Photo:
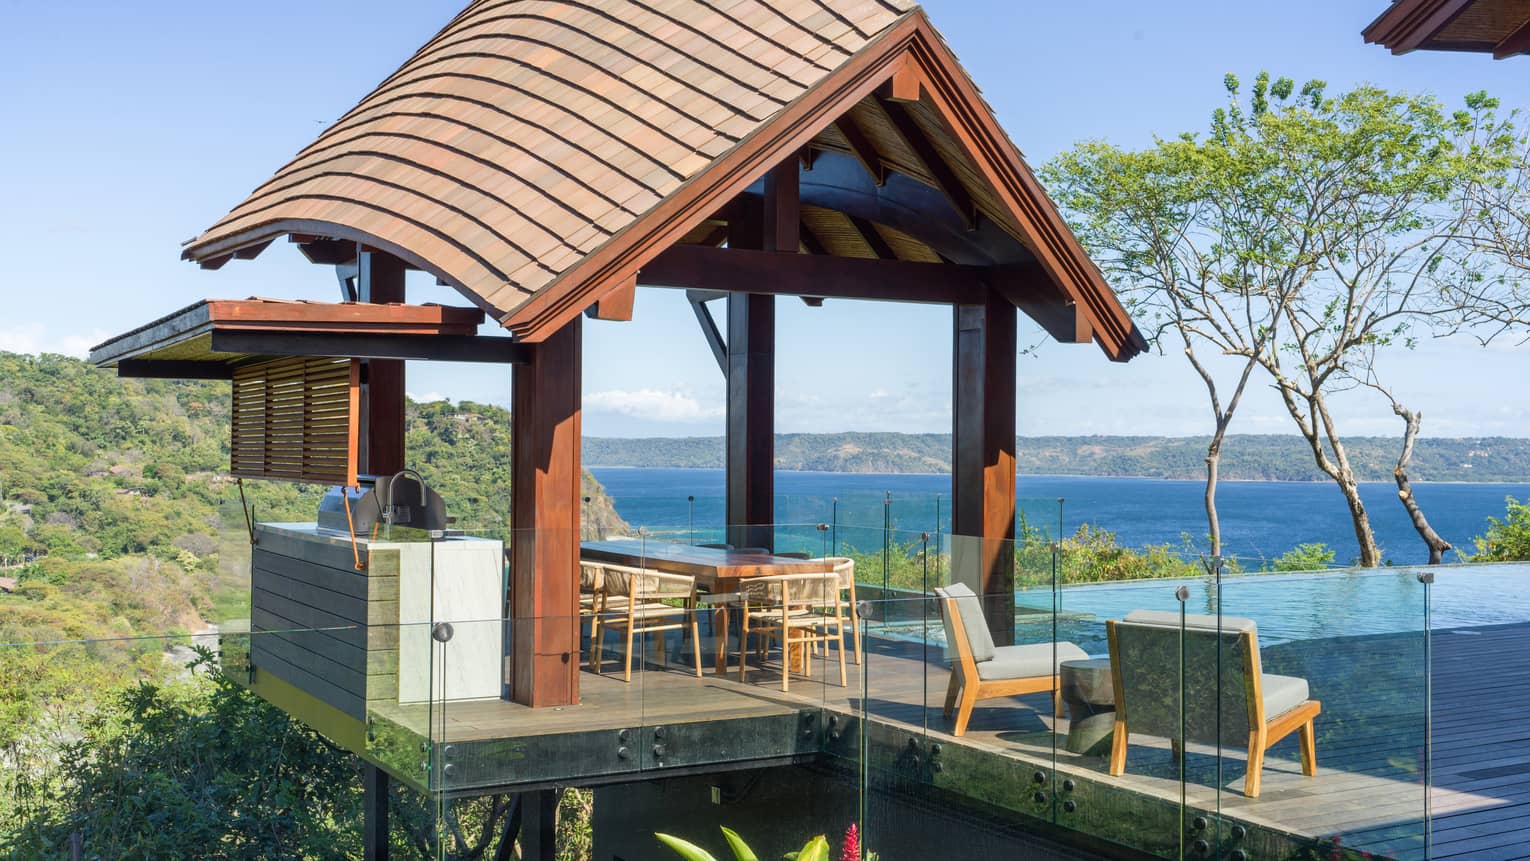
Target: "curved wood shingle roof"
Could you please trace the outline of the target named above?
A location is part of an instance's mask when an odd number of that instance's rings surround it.
[[[1087,308],[1095,333],[1112,357],[1125,358],[1141,349],[1139,336],[919,8],[906,0],[477,0],[251,196],[186,247],[183,256],[215,267],[232,256],[251,257],[282,233],[352,240],[387,251],[455,286],[519,337],[536,341],[695,228],[775,164],[808,145],[837,146],[839,120],[905,64],[920,62],[926,87],[947,91],[947,121],[967,129],[940,141],[947,151],[964,139],[972,157],[953,166],[984,212],[1031,250],[1065,296]]]
[[[503,315],[616,234],[825,77],[910,8],[903,0],[794,0],[766,3],[744,0],[479,0],[465,10],[398,70],[241,204],[187,247],[187,257],[206,259],[254,237],[269,238],[295,223],[336,224],[407,250],[413,261],[480,297],[487,310]]]

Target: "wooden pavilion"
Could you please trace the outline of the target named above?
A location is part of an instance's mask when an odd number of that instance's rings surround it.
[[[1016,311],[1024,311],[1061,343],[1095,342],[1111,360],[1130,360],[1146,344],[922,9],[903,0],[754,0],[734,4],[479,0],[460,13],[401,67],[221,220],[185,246],[182,256],[209,269],[253,257],[284,236],[314,262],[340,267],[359,302],[403,304],[405,270],[427,271],[505,327],[512,339],[381,329],[339,337],[302,332],[336,313],[321,302],[288,306],[289,319],[237,335],[213,329],[212,339],[240,346],[199,352],[114,340],[93,358],[126,374],[217,376],[255,355],[348,355],[369,359],[361,472],[402,469],[403,361],[407,358],[502,360],[513,365],[513,528],[523,538],[514,545],[509,605],[516,618],[575,616],[580,506],[580,319],[630,320],[638,285],[686,289],[727,380],[727,523],[754,532],[747,543],[768,545],[773,503],[773,361],[777,297],[938,303],[954,308],[954,533],[987,539],[985,557],[966,577],[986,596],[1002,642],[1012,615],[1013,559],[998,543],[1015,535]],[[578,659],[566,626],[518,626],[510,682],[515,702],[540,706],[578,702]],[[715,323],[705,302],[724,297],[727,319]]]

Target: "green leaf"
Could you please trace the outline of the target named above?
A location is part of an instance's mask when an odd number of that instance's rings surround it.
[[[830,848],[825,836],[821,835],[809,841],[796,855],[796,861],[830,861]]]
[[[656,838],[688,861],[717,861],[712,855],[694,844],[674,836],[661,833],[655,833]]]
[[[737,833],[726,827],[720,827],[731,849],[736,857],[737,861],[758,861],[757,855],[753,851]]]

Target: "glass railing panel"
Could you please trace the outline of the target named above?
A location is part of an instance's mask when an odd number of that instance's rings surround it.
[[[906,830],[924,820],[895,802],[899,799],[917,800],[927,794],[934,776],[932,750],[926,727],[923,625],[926,600],[917,594],[902,597],[861,601],[860,622],[863,643],[858,688],[851,697],[848,716],[829,708],[830,718],[845,721],[844,731],[836,724],[830,727],[826,747],[835,761],[850,770],[858,784],[858,836],[867,851],[889,852],[906,845]]]
[[[1022,612],[1042,610],[1052,600],[1056,621],[1052,635],[1058,662],[1058,684],[1063,713],[1053,724],[1055,820],[1060,827],[1106,846],[1125,847],[1160,858],[1181,858],[1181,760],[1175,755],[1185,697],[1180,648],[1180,609],[1175,584],[1152,580],[1114,580],[1105,559],[1069,541],[1053,544],[1055,592],[1021,591]],[[1125,628],[1125,635],[1112,644],[1112,630],[1148,610],[1160,613],[1153,628]]]
[[[1525,825],[1524,776],[1517,763],[1530,762],[1530,740],[1523,731],[1516,704],[1518,693],[1530,687],[1530,562],[1430,567],[1436,578],[1429,590],[1430,637],[1426,644],[1431,662],[1431,743],[1426,760],[1431,786],[1429,818],[1432,858],[1471,853],[1514,854]]]
[[[1430,707],[1429,686],[1428,571],[1418,569],[1358,570],[1241,575],[1226,569],[1214,588],[1191,598],[1216,604],[1222,632],[1219,679],[1224,740],[1218,771],[1189,776],[1192,786],[1213,785],[1218,789],[1219,847],[1224,854],[1240,849],[1252,854],[1322,850],[1401,859],[1427,858]]]

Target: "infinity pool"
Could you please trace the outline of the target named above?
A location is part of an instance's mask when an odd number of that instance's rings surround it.
[[[1177,590],[1182,586],[1189,590],[1186,612],[1248,617],[1257,621],[1261,645],[1349,636],[1448,630],[1530,622],[1530,563],[1403,568],[1223,577],[1220,585],[1208,578],[1074,585],[1056,591],[1059,632],[1093,652],[1104,652],[1104,620],[1120,618],[1134,609],[1178,610]],[[1041,588],[1016,593],[1022,640],[1050,639],[1054,593]],[[938,618],[929,625],[891,623],[876,631],[898,637],[922,638],[928,626],[931,641],[944,642]],[[1435,583],[1427,587],[1418,577],[1424,570],[1435,573]]]

